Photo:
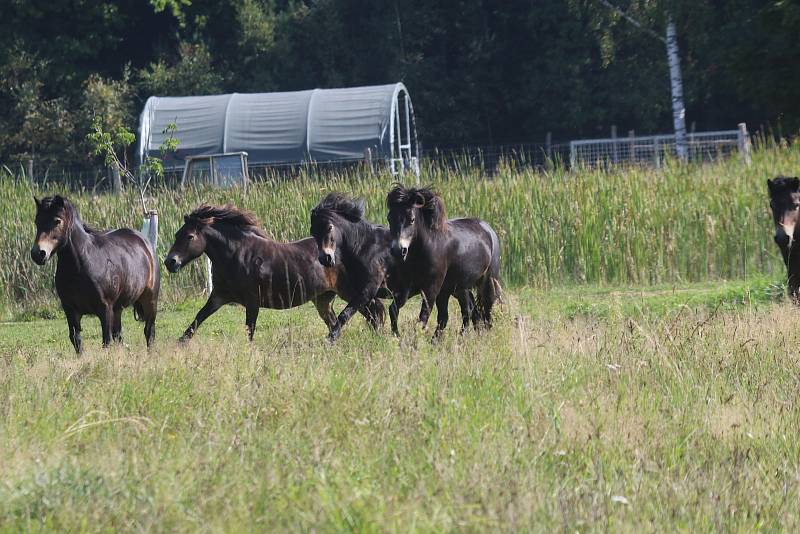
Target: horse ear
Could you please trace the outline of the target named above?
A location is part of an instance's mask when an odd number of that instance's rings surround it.
[[[366,201],[365,198],[361,197],[356,200],[356,205],[362,217],[365,212],[366,205]]]
[[[796,191],[800,188],[800,178],[796,177],[791,177],[790,180],[792,189]]]
[[[33,194],[33,199],[37,207],[37,210],[40,207],[41,203],[39,199],[34,195]]]
[[[414,200],[413,207],[417,208],[421,208],[425,206],[425,200],[424,196],[420,193],[416,193],[414,197]]]
[[[768,190],[772,191],[774,184],[772,180],[771,179],[767,179]]]

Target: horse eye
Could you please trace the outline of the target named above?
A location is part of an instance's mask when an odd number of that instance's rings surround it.
[[[196,236],[193,234],[189,234],[188,239],[191,240],[195,239]]]
[[[55,218],[54,221],[56,225],[60,225],[63,222],[61,218]]]

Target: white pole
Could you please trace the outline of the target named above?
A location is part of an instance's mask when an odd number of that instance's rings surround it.
[[[158,233],[158,218],[156,210],[150,210],[144,217],[141,233],[145,236],[152,246],[154,253],[157,249]]]
[[[680,160],[685,161],[688,155],[686,141],[685,112],[680,64],[675,24],[671,16],[668,17],[666,32],[666,43],[670,74],[673,118],[675,136],[676,152]]]
[[[748,166],[752,164],[751,150],[752,146],[747,129],[746,123],[738,123],[738,137],[737,142],[739,150],[744,162]]]
[[[207,287],[208,295],[210,295],[213,291],[212,263],[209,257],[206,255],[206,269]]]

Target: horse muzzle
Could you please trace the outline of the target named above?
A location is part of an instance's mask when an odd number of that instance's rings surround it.
[[[177,273],[180,269],[182,267],[182,263],[176,257],[172,256],[168,256],[164,262],[167,269],[170,273]]]
[[[790,237],[786,233],[781,230],[775,234],[774,239],[775,243],[780,247],[788,247],[790,242]]]
[[[32,260],[38,265],[44,265],[48,260],[50,255],[47,250],[40,248],[38,244],[33,246],[30,253]]]
[[[335,266],[336,260],[335,262],[335,257],[333,254],[324,252],[319,254],[318,259],[321,264],[326,267],[331,267]]]
[[[400,244],[396,241],[391,247],[391,251],[395,257],[397,257],[405,261],[408,255],[409,250],[408,246]]]

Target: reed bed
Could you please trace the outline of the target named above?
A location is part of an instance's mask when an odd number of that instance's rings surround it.
[[[574,284],[642,285],[746,278],[755,275],[776,275],[783,267],[771,239],[771,220],[764,181],[778,174],[797,174],[800,169],[800,143],[757,148],[748,167],[737,157],[706,164],[683,165],[670,161],[658,169],[638,167],[566,169],[558,164],[547,170],[504,164],[489,178],[477,166],[426,166],[419,182],[432,185],[442,193],[450,216],[478,216],[490,222],[498,232],[503,246],[502,264],[504,285],[544,288]],[[257,212],[267,232],[277,240],[292,240],[308,236],[309,211],[325,193],[335,190],[367,198],[367,217],[376,222],[386,221],[385,196],[395,178],[385,173],[375,174],[364,168],[339,171],[306,170],[291,179],[272,174],[244,190],[182,189],[160,185],[149,190],[148,206],[158,210],[160,224],[159,255],[163,258],[184,215],[202,203],[232,203]],[[40,269],[28,259],[33,237],[35,207],[30,195],[69,194],[85,221],[97,227],[140,227],[142,217],[137,193],[132,188],[121,194],[69,191],[61,183],[33,187],[18,176],[0,175],[0,209],[5,214],[0,252],[0,308],[16,313],[52,309],[54,263]],[[163,276],[163,299],[171,303],[199,293],[205,283],[202,265],[198,262],[185,273]]]

